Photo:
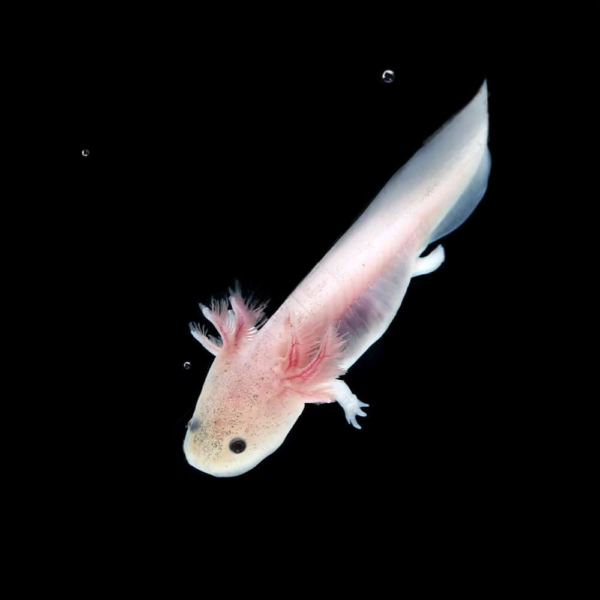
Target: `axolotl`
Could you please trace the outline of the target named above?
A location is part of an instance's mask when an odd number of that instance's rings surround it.
[[[185,436],[184,451],[189,465],[217,477],[237,476],[252,469],[280,446],[307,404],[339,402],[349,423],[360,430],[357,417],[364,417],[367,404],[359,400],[340,377],[384,334],[398,311],[412,277],[434,272],[446,259],[442,244],[426,254],[427,247],[460,226],[471,214],[486,192],[491,163],[488,141],[488,94],[486,81],[473,99],[432,135],[404,166],[397,171],[346,233],[336,243],[268,320],[263,306],[243,298],[239,286],[231,289],[227,300],[212,300],[210,307],[200,304],[202,313],[220,335],[216,338],[196,323],[190,323],[191,333],[214,357]]]

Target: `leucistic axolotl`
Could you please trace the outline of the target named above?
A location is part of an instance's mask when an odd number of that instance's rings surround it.
[[[488,146],[488,115],[487,86],[485,82],[471,102],[440,128],[390,180],[352,226],[311,271],[270,319],[264,318],[263,307],[243,299],[239,287],[230,291],[228,300],[212,301],[211,307],[201,306],[202,314],[218,330],[218,339],[193,322],[190,326],[193,336],[215,356],[185,435],[184,453],[191,466],[214,476],[235,476],[249,471],[281,445],[307,403],[340,403],[349,423],[360,429],[356,416],[364,417],[366,404],[360,401],[340,377],[382,336],[397,313],[412,277],[433,272],[444,262],[444,251],[441,245],[426,253],[427,246],[459,227],[477,206],[486,191],[491,162]]]

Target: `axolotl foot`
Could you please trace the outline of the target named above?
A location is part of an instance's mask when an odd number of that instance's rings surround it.
[[[357,421],[357,416],[366,416],[366,413],[362,409],[362,407],[368,407],[369,405],[359,400],[352,392],[346,383],[340,380],[335,380],[334,385],[337,402],[341,405],[344,410],[347,421],[357,429],[361,429],[360,425]]]

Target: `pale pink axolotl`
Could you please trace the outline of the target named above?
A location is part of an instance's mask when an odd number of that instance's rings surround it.
[[[434,134],[412,158],[390,180],[355,223],[314,268],[268,321],[263,316],[263,308],[244,300],[238,287],[230,293],[229,300],[213,301],[210,308],[201,305],[203,315],[216,327],[221,339],[208,335],[195,324],[191,324],[192,335],[215,356],[184,439],[184,450],[189,464],[214,476],[235,476],[250,470],[279,447],[307,404],[337,402],[343,407],[347,420],[360,430],[357,420],[365,406],[339,377],[385,332],[400,307],[411,278],[434,271],[445,261],[442,245],[422,257],[428,245],[457,228],[467,219],[486,192],[489,171],[487,86],[485,82],[473,100]]]

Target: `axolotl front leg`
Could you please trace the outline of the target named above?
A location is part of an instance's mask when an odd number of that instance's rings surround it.
[[[353,425],[356,429],[362,429],[356,418],[358,416],[366,416],[366,413],[362,409],[362,407],[368,407],[369,405],[359,400],[346,383],[338,379],[333,382],[333,386],[335,393],[335,400],[341,405],[344,410],[347,421]]]

